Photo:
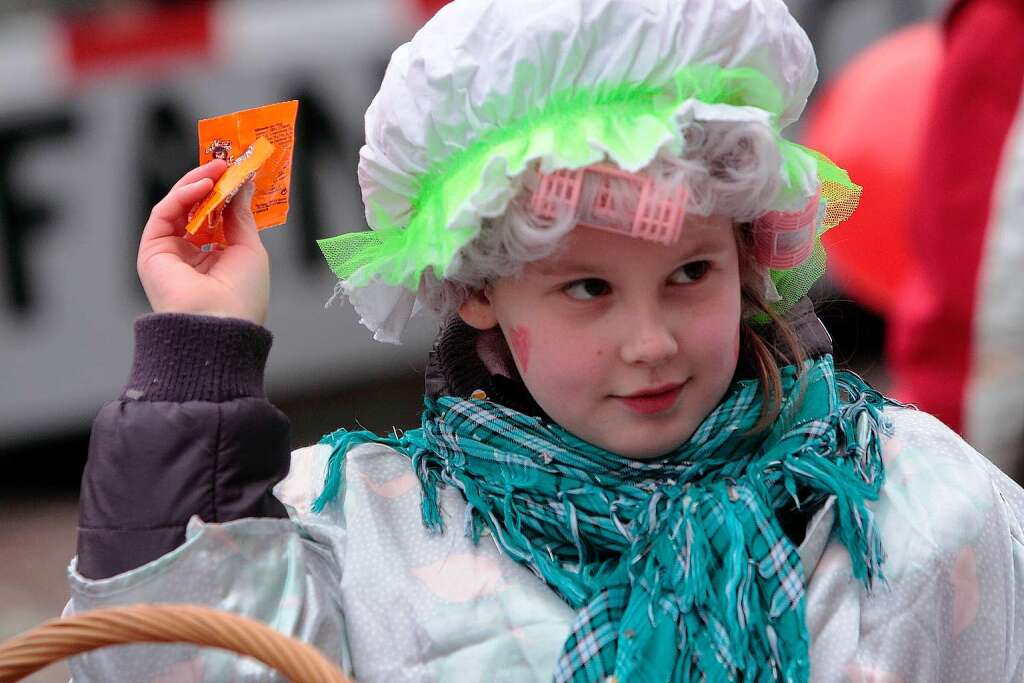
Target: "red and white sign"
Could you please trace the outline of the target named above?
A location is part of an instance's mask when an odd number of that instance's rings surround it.
[[[374,0],[261,2],[233,1],[93,15],[67,20],[45,15],[16,16],[0,27],[0,388],[0,444],[59,430],[85,427],[103,403],[116,397],[131,365],[133,319],[148,310],[135,271],[134,251],[149,208],[196,159],[196,122],[202,118],[287,99],[300,99],[289,224],[262,234],[272,259],[273,285],[268,326],[276,336],[267,377],[271,398],[318,391],[424,361],[432,330],[428,322],[417,327],[405,347],[384,346],[374,342],[347,304],[323,310],[336,282],[314,245],[317,238],[366,228],[354,170],[363,136],[363,114],[377,88],[391,53],[422,22],[424,8],[410,0]]]

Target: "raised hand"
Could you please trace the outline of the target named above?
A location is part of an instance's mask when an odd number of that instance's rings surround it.
[[[137,261],[138,274],[154,312],[175,312],[239,318],[262,325],[265,320],[269,301],[269,258],[260,240],[251,208],[252,182],[243,187],[224,211],[224,229],[228,246],[205,252],[183,238],[188,212],[208,193],[227,167],[226,162],[215,160],[194,169],[181,178],[153,209],[142,234]]]

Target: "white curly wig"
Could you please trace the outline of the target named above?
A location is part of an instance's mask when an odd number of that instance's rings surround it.
[[[681,184],[688,189],[687,213],[704,216],[719,215],[732,217],[734,224],[748,223],[765,213],[777,194],[781,157],[775,133],[768,126],[750,122],[693,122],[682,132],[687,148],[682,156],[660,155],[638,174],[653,179],[655,192],[665,196]],[[443,319],[453,314],[470,293],[498,278],[517,275],[526,263],[545,258],[556,252],[564,236],[576,226],[577,215],[563,215],[550,222],[541,221],[529,209],[532,194],[538,186],[540,175],[535,164],[515,180],[516,194],[503,213],[497,217],[484,219],[480,234],[462,250],[458,263],[436,287],[427,287],[436,294],[428,303],[431,309]],[[584,195],[597,178],[588,174],[584,178]],[[637,197],[619,197],[624,205],[636,205]],[[634,192],[629,186],[613,186],[613,192]]]

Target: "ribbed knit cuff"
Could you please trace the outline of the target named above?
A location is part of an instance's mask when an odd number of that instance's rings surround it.
[[[272,342],[272,334],[263,327],[240,319],[169,313],[143,315],[135,321],[135,353],[131,374],[121,398],[129,400],[182,402],[194,400],[220,402],[242,397],[264,397],[263,380],[265,366]]]

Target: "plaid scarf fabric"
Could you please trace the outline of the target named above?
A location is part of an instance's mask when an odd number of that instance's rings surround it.
[[[884,478],[879,435],[887,429],[881,413],[886,400],[852,373],[835,373],[830,356],[808,363],[800,375],[793,366],[783,369],[783,409],[768,432],[749,433],[759,418],[762,392],[756,381],[741,381],[680,449],[657,461],[632,461],[600,449],[553,425],[486,401],[447,397],[427,402],[421,428],[391,437],[341,430],[323,438],[333,446],[324,491],[313,508],[318,511],[338,493],[344,452],[360,442],[383,442],[408,455],[423,487],[423,520],[432,530],[444,531],[436,494],[439,486],[454,485],[462,491],[470,507],[466,532],[477,539],[487,527],[507,555],[530,568],[579,612],[555,670],[554,681],[807,681],[809,674],[809,642],[804,613],[804,576],[798,551],[781,528],[775,511],[793,507],[814,509],[830,496],[836,496],[835,531],[850,553],[854,574],[869,586],[881,576],[882,550],[866,501],[877,499]]]

